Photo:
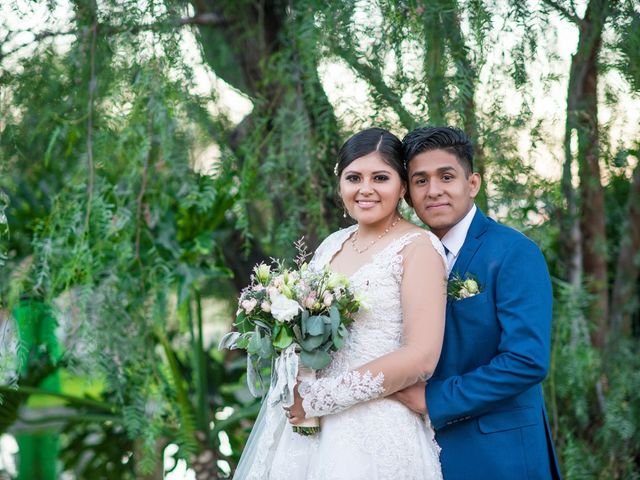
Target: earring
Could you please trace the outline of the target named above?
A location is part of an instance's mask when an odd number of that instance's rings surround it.
[[[346,209],[343,208],[343,218],[347,218],[347,214]]]

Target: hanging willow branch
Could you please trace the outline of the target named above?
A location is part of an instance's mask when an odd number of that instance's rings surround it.
[[[149,113],[148,126],[149,146],[144,161],[141,184],[140,190],[137,198],[136,215],[135,253],[135,259],[142,268],[142,263],[140,257],[141,218],[142,216],[143,200],[147,184],[148,173],[148,169],[151,158],[153,147],[153,123],[151,115]]]
[[[86,139],[88,168],[89,174],[87,190],[87,208],[85,220],[85,232],[88,233],[91,211],[91,207],[93,199],[94,177],[95,177],[93,155],[93,143],[92,139],[93,125],[93,109],[94,97],[97,81],[95,70],[95,55],[97,31],[97,20],[94,20],[91,29],[90,66],[90,76],[88,92],[89,93],[87,123],[87,141]]]
[[[359,60],[356,56],[356,52],[341,45],[333,44],[332,48],[361,78],[367,81],[370,85],[396,114],[404,127],[410,130],[415,126],[415,119],[413,115],[403,107],[401,96],[386,84],[381,71]]]

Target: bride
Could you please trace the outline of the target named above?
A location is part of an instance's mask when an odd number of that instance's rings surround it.
[[[297,386],[296,400],[289,410],[265,401],[243,454],[234,478],[258,480],[392,480],[429,480],[442,478],[438,455],[439,451],[430,422],[388,396],[431,375],[436,367],[443,339],[446,298],[446,273],[443,247],[435,236],[400,217],[398,206],[407,189],[407,177],[402,160],[402,146],[399,139],[384,129],[371,128],[354,135],[341,148],[335,174],[339,177],[339,193],[346,211],[358,224],[335,232],[321,243],[310,264],[310,268],[322,269],[326,266],[348,277],[353,288],[367,305],[357,313],[345,346],[333,355],[330,365],[319,372],[317,380],[303,381]],[[287,421],[295,424],[310,416],[321,417],[321,433],[305,438],[293,432]]]

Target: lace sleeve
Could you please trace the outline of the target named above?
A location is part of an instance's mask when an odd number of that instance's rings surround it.
[[[337,413],[357,403],[364,402],[380,396],[384,393],[383,381],[385,375],[380,371],[375,377],[368,371],[361,373],[355,370],[336,377],[329,377],[312,381],[302,381],[299,386],[299,392],[302,398],[302,404],[307,417],[317,417],[332,413]]]
[[[320,416],[341,411],[355,404],[390,394],[431,376],[439,358],[443,339],[446,302],[446,269],[440,253],[427,235],[422,235],[404,249],[403,275],[400,289],[403,319],[403,344],[401,348],[369,362],[355,370],[336,376],[301,382],[299,389],[306,416]]]

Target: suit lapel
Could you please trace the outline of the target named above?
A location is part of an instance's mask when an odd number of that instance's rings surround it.
[[[483,236],[488,228],[490,222],[478,208],[475,214],[466,236],[465,240],[450,274],[449,279],[451,280],[456,276],[463,277],[467,270],[469,264],[475,254],[483,241]]]

